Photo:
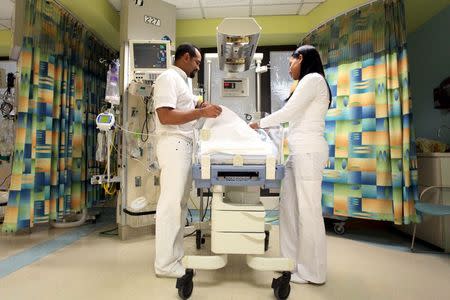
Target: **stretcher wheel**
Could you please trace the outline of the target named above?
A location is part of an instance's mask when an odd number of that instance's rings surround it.
[[[279,300],[283,300],[288,298],[291,290],[290,283],[291,273],[289,272],[283,272],[283,275],[276,279],[273,279],[272,284],[272,289],[273,287],[275,297]]]
[[[334,223],[334,227],[333,228],[335,233],[339,235],[343,235],[345,232],[345,228],[343,223]]]
[[[264,250],[265,252],[268,251],[270,238],[270,233],[269,231],[265,231],[265,237]]]
[[[182,277],[177,279],[176,287],[178,290],[178,294],[181,299],[189,299],[192,294],[193,288],[193,279],[192,281],[193,275],[193,270],[191,269],[187,269],[185,275]]]
[[[202,237],[202,233],[201,230],[196,230],[196,247],[197,249],[201,249],[201,244],[204,244],[205,243],[205,239]]]

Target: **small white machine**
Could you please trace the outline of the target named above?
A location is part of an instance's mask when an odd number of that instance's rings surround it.
[[[249,79],[247,78],[223,78],[222,81],[222,86],[221,93],[222,97],[248,97],[249,95]]]
[[[111,130],[115,123],[115,118],[113,114],[109,112],[105,112],[99,114],[96,119],[97,128],[102,131],[107,131]]]

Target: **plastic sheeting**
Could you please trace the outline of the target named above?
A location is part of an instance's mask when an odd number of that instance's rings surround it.
[[[251,155],[266,155],[277,156],[278,150],[277,146],[264,130],[255,131],[243,120],[235,113],[226,107],[222,106],[222,113],[219,117],[206,119],[202,129],[208,132],[208,137],[202,139],[199,151],[201,155],[212,154]]]

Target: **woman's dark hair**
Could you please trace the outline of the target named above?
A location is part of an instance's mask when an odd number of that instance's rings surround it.
[[[199,50],[195,45],[187,43],[186,43],[178,46],[175,53],[175,61],[182,57],[185,53],[189,53],[190,57],[192,58],[196,56],[196,50],[200,51]]]
[[[325,74],[322,62],[319,53],[316,48],[310,45],[304,45],[299,47],[293,52],[291,56],[297,60],[301,54],[302,56],[302,60],[300,70],[300,75],[298,81],[308,74],[313,73],[318,73],[322,75],[327,85],[329,92],[329,102],[330,100],[329,108],[332,100],[331,90],[327,81],[325,77]]]

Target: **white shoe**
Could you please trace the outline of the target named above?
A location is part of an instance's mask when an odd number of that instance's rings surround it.
[[[290,282],[298,284],[307,284],[310,282],[301,278],[296,274],[291,274],[291,277]]]
[[[185,274],[185,270],[182,274],[178,272],[176,273],[169,273],[161,274],[155,273],[156,277],[159,278],[180,278],[184,276]],[[193,270],[193,276],[197,275],[196,274],[196,270]]]

